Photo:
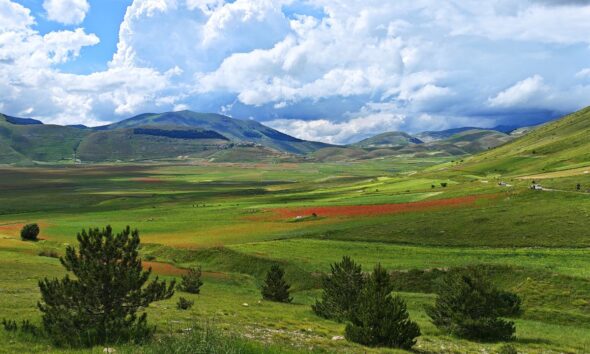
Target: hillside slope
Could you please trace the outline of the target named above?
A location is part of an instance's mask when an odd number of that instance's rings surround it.
[[[219,150],[227,147],[228,139],[213,131],[190,129],[183,130],[173,129],[139,128],[130,128],[128,129],[118,129],[110,131],[104,131],[92,132],[81,141],[77,151],[77,157],[83,162],[155,160],[161,159],[180,158],[187,156],[198,156],[211,150]]]
[[[86,130],[72,127],[67,127],[55,125],[44,125],[37,121],[27,119],[10,117],[0,114],[0,163],[13,163],[37,161],[43,162],[54,161],[54,162],[71,159],[75,150],[80,142],[88,133]]]
[[[188,158],[206,158],[218,161],[226,160],[239,161],[241,157],[248,161],[259,157],[264,160],[271,158],[290,158],[285,154],[305,154],[331,145],[298,139],[265,126],[255,121],[235,119],[221,115],[184,111],[158,114],[147,113],[120,122],[97,128],[89,128],[82,126],[70,126],[48,125],[34,119],[18,118],[0,114],[0,164],[62,163],[72,162],[74,158],[86,162],[128,161]]]
[[[252,142],[281,151],[298,154],[303,154],[314,151],[330,145],[322,143],[306,141],[288,135],[268,127],[254,120],[244,120],[231,118],[220,114],[200,113],[189,111],[181,111],[156,114],[147,113],[106,126],[98,128],[104,130],[110,130],[124,128],[134,128],[146,126],[160,126],[162,125],[180,127],[195,127],[215,131],[233,141],[240,142]]]
[[[360,141],[356,143],[352,144],[352,146],[365,148],[386,147],[401,147],[409,145],[418,144],[424,143],[419,139],[412,136],[404,132],[399,132],[395,131],[393,132],[388,132],[377,135]]]
[[[401,156],[418,158],[423,157],[439,157],[462,156],[478,153],[501,145],[515,138],[499,131],[480,129],[457,129],[458,132],[444,139],[438,140],[432,140],[428,143],[424,143],[408,134],[398,132],[384,133],[352,145],[341,147],[330,147],[319,150],[309,155],[315,160],[324,162],[360,160],[381,158],[391,156]]]
[[[486,152],[474,156],[466,160],[464,164],[456,168],[479,173],[509,173],[513,175],[555,171],[590,166],[590,107],[586,108],[555,121],[538,127],[532,130],[527,134],[509,143]]]

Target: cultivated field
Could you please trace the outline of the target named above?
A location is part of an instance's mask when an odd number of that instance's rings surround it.
[[[271,351],[382,352],[332,338],[343,334],[344,325],[317,317],[309,307],[319,295],[319,277],[344,255],[350,255],[368,271],[378,262],[394,273],[396,288],[407,302],[412,318],[418,322],[423,333],[414,349],[422,353],[451,353],[494,352],[501,344],[469,342],[444,335],[430,323],[423,306],[433,302],[433,282],[437,275],[453,267],[479,265],[500,287],[517,293],[523,300],[525,315],[515,320],[517,328],[516,348],[525,353],[590,353],[590,201],[590,175],[576,171],[530,176],[503,176],[461,168],[457,161],[438,159],[387,159],[354,163],[143,165],[106,165],[34,168],[0,168],[0,317],[39,322],[37,281],[43,277],[58,277],[64,273],[58,259],[42,255],[61,254],[67,244],[75,244],[75,234],[83,228],[110,225],[117,231],[127,225],[141,230],[143,260],[162,278],[178,277],[188,266],[203,265],[205,284],[200,295],[181,294],[196,301],[191,311],[178,311],[174,305],[179,295],[149,307],[149,319],[162,335],[205,324],[217,327],[225,333],[265,345],[275,345]],[[293,305],[260,301],[260,284],[267,269],[277,261],[285,267],[287,279],[293,284]],[[38,352],[59,351],[46,343],[0,332],[0,352]],[[34,243],[20,241],[20,228],[31,221],[41,225],[41,241]],[[529,190],[530,178],[541,178],[546,191]],[[142,352],[141,347],[117,347],[118,352]],[[575,184],[586,186],[578,192]]]

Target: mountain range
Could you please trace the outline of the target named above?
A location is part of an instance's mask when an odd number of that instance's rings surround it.
[[[46,125],[36,120],[25,118],[18,118],[0,114],[0,163],[65,162],[75,160],[86,162],[131,161],[173,159],[192,157],[226,161],[286,157],[290,155],[302,155],[329,146],[324,143],[301,140],[268,127],[252,120],[240,120],[217,114],[207,114],[188,111],[181,111],[158,114],[146,113],[109,125],[98,127]]]
[[[80,125],[65,126],[46,124],[34,119],[14,117],[0,114],[0,164],[66,163],[74,161],[89,163],[98,162],[197,159],[225,162],[237,162],[271,160],[295,160],[336,161],[370,159],[398,155],[418,157],[433,156],[456,156],[473,154],[497,147],[529,132],[531,128],[501,127],[490,129],[466,127],[440,131],[429,131],[413,135],[403,132],[386,132],[346,146],[339,146],[299,139],[266,126],[256,121],[236,119],[218,114],[181,111],[161,113],[145,113],[108,125],[91,128]]]

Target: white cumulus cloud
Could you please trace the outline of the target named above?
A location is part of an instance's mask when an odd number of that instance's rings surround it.
[[[35,23],[34,19],[31,15],[29,9],[17,3],[15,3],[9,0],[0,0],[0,17],[3,21],[0,21],[0,32],[25,28]]]
[[[383,112],[381,113],[376,113],[361,117],[355,118],[340,122],[335,122],[325,119],[311,120],[283,119],[279,119],[266,122],[266,124],[280,131],[286,132],[307,140],[318,141],[335,144],[343,144],[355,142],[361,137],[366,137],[384,132],[397,130],[404,122],[405,116]]]
[[[527,78],[500,92],[494,97],[489,99],[489,104],[494,107],[520,107],[529,105],[545,97],[549,92],[549,87],[545,85],[543,77],[539,75],[534,75],[534,76]]]
[[[90,5],[87,0],[44,0],[43,7],[46,10],[48,19],[57,22],[68,25],[73,25],[82,23],[86,15],[90,8]]]

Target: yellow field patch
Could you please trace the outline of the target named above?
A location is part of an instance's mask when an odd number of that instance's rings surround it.
[[[16,238],[7,236],[0,236],[0,249],[11,249],[16,250],[14,249],[30,250],[35,248],[35,244],[33,242],[29,242],[21,241],[20,238]]]
[[[590,166],[588,167],[579,168],[560,171],[550,172],[540,174],[524,176],[516,177],[519,179],[544,179],[557,178],[574,176],[579,175],[590,174]]]
[[[142,233],[142,242],[162,244],[176,247],[191,248],[201,248],[218,247],[233,244],[244,243],[267,240],[281,235],[281,233],[295,231],[309,226],[309,222],[293,223],[282,221],[267,221],[247,222],[238,224],[223,226],[218,226],[213,228],[196,230],[193,232],[163,233]],[[323,220],[313,221],[314,225],[328,223],[334,223],[339,221],[336,219],[321,219]]]

